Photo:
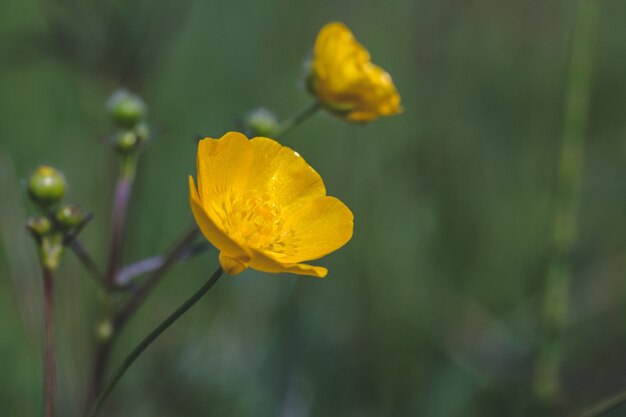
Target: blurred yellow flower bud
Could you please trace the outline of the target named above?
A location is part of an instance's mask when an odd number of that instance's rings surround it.
[[[358,43],[349,29],[341,23],[335,22],[326,25],[321,29],[316,41],[307,84],[308,88],[329,111],[351,122],[369,122],[381,116],[393,115],[401,112],[400,97],[389,74],[381,68],[371,63],[369,53],[362,45]]]

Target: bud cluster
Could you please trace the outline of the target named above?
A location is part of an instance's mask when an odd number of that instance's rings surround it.
[[[147,141],[150,136],[150,130],[148,125],[145,121],[147,110],[145,103],[140,97],[124,89],[120,89],[111,95],[107,103],[107,108],[112,120],[120,130],[112,136],[111,142],[117,152],[121,155],[127,155],[139,149],[141,145]]]
[[[38,206],[42,214],[30,217],[27,221],[26,226],[36,239],[40,240],[47,236],[71,232],[77,228],[84,220],[85,216],[77,204],[63,204],[62,202],[67,186],[64,175],[56,169],[47,165],[42,165],[36,169],[29,179],[28,184],[28,193],[32,201]]]
[[[259,108],[249,113],[244,120],[244,128],[249,137],[261,136],[273,138],[278,129],[279,125],[276,115],[266,108]]]

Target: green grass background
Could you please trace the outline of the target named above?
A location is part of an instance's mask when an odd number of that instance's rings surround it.
[[[192,220],[188,204],[187,176],[195,171],[195,135],[222,136],[246,112],[263,104],[285,118],[311,103],[303,87],[304,66],[320,26],[332,20],[345,21],[379,64],[391,73],[403,100],[404,114],[360,127],[321,113],[281,140],[299,151],[325,180],[329,193],[343,199],[355,214],[355,236],[345,248],[320,261],[331,270],[326,280],[248,272],[224,280],[144,354],[115,390],[102,416],[337,417],[423,416],[428,417],[517,417],[532,415],[532,365],[539,343],[538,309],[543,286],[576,2],[571,0],[486,1],[460,0],[337,1],[333,2],[271,0],[234,2],[153,0],[94,2],[1,0],[0,15],[0,416],[35,416],[41,411],[40,283],[34,246],[21,224],[35,209],[24,196],[23,181],[40,162],[62,168],[71,184],[67,197],[96,216],[81,238],[101,264],[105,259],[116,160],[102,139],[113,132],[103,105],[114,88],[126,85],[141,93],[149,105],[151,126],[164,131],[143,156],[130,210],[125,262],[163,252]],[[580,233],[573,252],[572,304],[565,340],[562,401],[558,414],[565,416],[626,385],[626,55],[626,3],[622,0],[601,0],[578,224]],[[56,278],[60,414],[77,417],[87,376],[97,302],[96,288],[69,252]],[[174,269],[125,330],[114,354],[114,363],[203,282],[217,265],[215,250]]]

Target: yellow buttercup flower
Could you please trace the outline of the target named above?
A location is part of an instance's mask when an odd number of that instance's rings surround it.
[[[309,87],[327,109],[336,114],[352,122],[366,122],[371,121],[381,116],[393,115],[401,112],[400,97],[389,74],[381,68],[371,63],[369,53],[362,45],[358,43],[349,29],[341,23],[333,22],[324,26],[319,33],[315,44],[309,80]]]
[[[327,196],[324,184],[318,173],[306,163],[298,153],[271,139],[259,137],[249,140],[242,133],[229,132],[220,139],[205,138],[199,142],[197,157],[197,189],[193,177],[189,177],[191,207],[196,221],[205,237],[220,251],[219,260],[224,270],[231,275],[238,274],[248,267],[265,272],[286,272],[323,277],[328,273],[326,268],[301,263],[319,258],[338,249],[351,239],[353,228],[353,214],[338,198]]]

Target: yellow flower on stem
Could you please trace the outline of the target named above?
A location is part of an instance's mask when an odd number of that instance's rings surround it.
[[[327,276],[327,268],[301,263],[317,259],[338,249],[350,240],[353,230],[353,215],[346,205],[335,197],[327,196],[323,180],[315,170],[309,166],[299,154],[271,139],[259,137],[249,140],[242,133],[229,132],[220,139],[205,138],[199,142],[197,157],[197,187],[190,175],[190,203],[196,221],[205,237],[220,251],[219,260],[224,270],[231,275],[237,274],[249,267],[261,271],[274,273],[285,272],[322,277]]]
[[[400,97],[389,74],[384,70],[371,62],[369,53],[362,45],[358,43],[349,29],[341,23],[333,22],[324,26],[319,33],[315,44],[309,79],[309,88],[322,104],[331,112],[352,122],[369,122],[381,116],[388,116],[402,112]]]

